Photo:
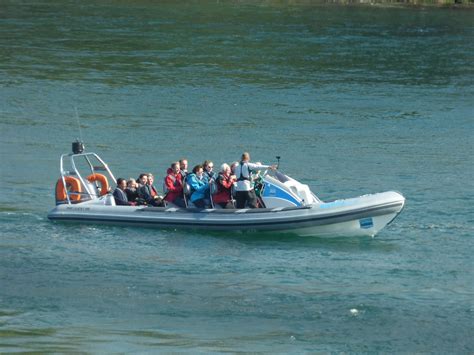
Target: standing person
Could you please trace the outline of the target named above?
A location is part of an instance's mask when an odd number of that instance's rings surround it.
[[[193,169],[193,173],[189,174],[188,178],[188,182],[192,190],[192,192],[190,200],[196,207],[201,208],[209,208],[211,204],[210,205],[209,192],[209,185],[207,180],[204,176],[203,169],[202,165],[196,165]]]
[[[165,177],[164,184],[167,191],[165,198],[165,200],[183,208],[186,207],[183,197],[183,179],[180,172],[180,162],[175,162],[170,165],[172,166],[167,170],[167,176]]]
[[[210,181],[210,180],[214,180],[215,181],[217,177],[217,172],[216,174],[213,170],[214,166],[213,162],[209,160],[205,160],[203,164],[203,169],[205,177]]]
[[[127,186],[127,182],[126,180],[122,178],[118,178],[117,181],[117,186],[113,193],[116,205],[125,206],[131,206],[135,205],[135,203],[128,200],[127,195],[125,192],[125,190]]]
[[[188,174],[188,163],[187,159],[183,158],[179,160],[180,168],[180,172],[184,183],[184,180]]]
[[[233,185],[236,180],[236,176],[231,174],[231,169],[228,164],[224,163],[221,167],[219,174],[216,181],[217,183],[217,193],[213,196],[213,200],[215,204],[219,204],[223,208],[234,208],[234,205],[232,201],[231,190]]]
[[[245,152],[242,155],[240,163],[235,168],[234,172],[237,178],[236,187],[235,186],[236,194],[236,206],[238,209],[245,208],[247,204],[251,208],[257,208],[258,206],[257,197],[255,192],[253,183],[251,180],[251,171],[257,171],[263,169],[270,169],[275,170],[277,166],[273,165],[265,165],[250,163],[250,157],[249,153]]]

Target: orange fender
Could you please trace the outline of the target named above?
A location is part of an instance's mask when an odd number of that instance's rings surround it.
[[[81,186],[80,180],[74,177],[70,176],[65,176],[64,179],[66,186],[64,186],[63,179],[59,178],[56,185],[56,201],[63,201],[67,199],[67,193],[69,190],[70,200],[75,201],[79,201],[81,198],[82,187]]]
[[[88,181],[92,183],[98,181],[100,184],[100,196],[106,195],[109,191],[109,184],[107,179],[105,175],[95,173],[90,175],[87,178]]]

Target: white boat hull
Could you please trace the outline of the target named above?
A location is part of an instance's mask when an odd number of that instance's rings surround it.
[[[116,206],[106,204],[108,196],[93,200],[76,204],[59,204],[48,214],[48,218],[55,221],[95,223],[118,225],[130,225],[163,228],[243,232],[265,232],[291,234],[302,236],[374,236],[400,213],[405,203],[405,198],[397,192],[386,192],[354,198],[334,201],[327,203],[317,203],[301,207],[232,210],[212,209],[206,210],[148,207]]]

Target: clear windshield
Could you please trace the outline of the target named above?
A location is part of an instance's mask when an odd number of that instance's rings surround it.
[[[282,183],[284,183],[290,180],[286,175],[277,170],[277,171],[274,172],[274,177]]]

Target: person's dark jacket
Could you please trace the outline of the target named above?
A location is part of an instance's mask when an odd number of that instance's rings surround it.
[[[147,204],[155,206],[159,206],[162,205],[161,199],[155,199],[154,195],[155,196],[159,196],[157,191],[155,187],[152,185],[151,186],[147,184],[148,185],[141,185],[137,190],[139,198],[144,200]]]
[[[133,202],[137,202],[138,196],[139,198],[138,194],[137,189],[133,189],[126,188],[125,191],[128,201]]]
[[[127,206],[128,205],[132,205],[133,203],[128,201],[127,195],[126,195],[125,191],[121,190],[120,188],[116,188],[113,193],[116,205],[123,205]]]

